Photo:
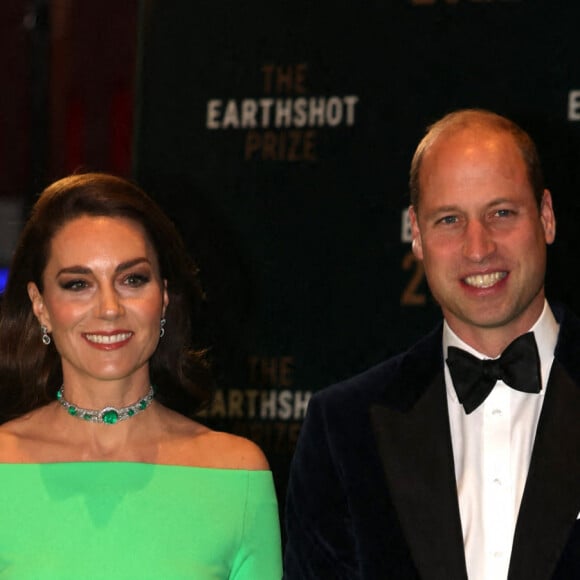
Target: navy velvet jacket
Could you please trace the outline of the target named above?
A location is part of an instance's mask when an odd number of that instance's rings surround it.
[[[285,580],[395,579],[463,580],[467,578],[444,382],[441,326],[408,351],[350,379],[316,393],[311,399],[292,463],[286,505]],[[551,306],[561,326],[548,387],[538,427],[528,475],[516,527],[508,580],[580,579],[580,435],[580,321],[566,308]]]

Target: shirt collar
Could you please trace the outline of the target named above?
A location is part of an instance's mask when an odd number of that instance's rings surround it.
[[[554,353],[558,336],[559,326],[547,301],[545,299],[543,311],[529,331],[533,332],[538,348],[540,360],[542,379],[542,394],[545,389],[554,357]],[[483,359],[489,358],[478,351],[466,343],[453,332],[446,321],[444,321],[443,332],[443,352],[447,358],[447,347],[454,346],[465,350],[478,358]],[[447,365],[445,365],[446,384],[450,387],[450,380]],[[455,398],[455,390],[451,387],[452,396]]]

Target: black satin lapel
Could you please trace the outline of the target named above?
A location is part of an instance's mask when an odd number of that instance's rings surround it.
[[[518,517],[510,565],[509,580],[547,580],[551,577],[580,511],[580,389],[557,361],[554,361],[536,436],[527,480]]]
[[[443,374],[439,373],[436,379],[417,402],[408,410],[401,411],[389,407],[376,405],[371,410],[371,418],[390,493],[416,566],[423,580],[458,580],[467,579],[463,542],[455,479],[451,439]]]

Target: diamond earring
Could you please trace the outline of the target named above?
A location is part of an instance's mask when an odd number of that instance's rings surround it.
[[[41,325],[40,330],[41,328],[42,337],[42,341],[44,345],[48,346],[51,342],[51,337],[49,336],[47,327],[43,325]]]

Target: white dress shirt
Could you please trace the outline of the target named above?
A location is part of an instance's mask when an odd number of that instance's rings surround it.
[[[447,365],[445,365],[445,377],[456,479],[468,576],[469,580],[501,580],[507,578],[514,532],[520,504],[527,476],[536,430],[555,349],[559,327],[546,301],[542,314],[532,328],[537,343],[541,361],[542,391],[538,394],[525,393],[512,389],[502,381],[498,381],[487,399],[468,416],[457,398]],[[443,334],[443,352],[447,353],[448,346],[460,347],[481,359],[487,358],[463,342],[445,323]]]

